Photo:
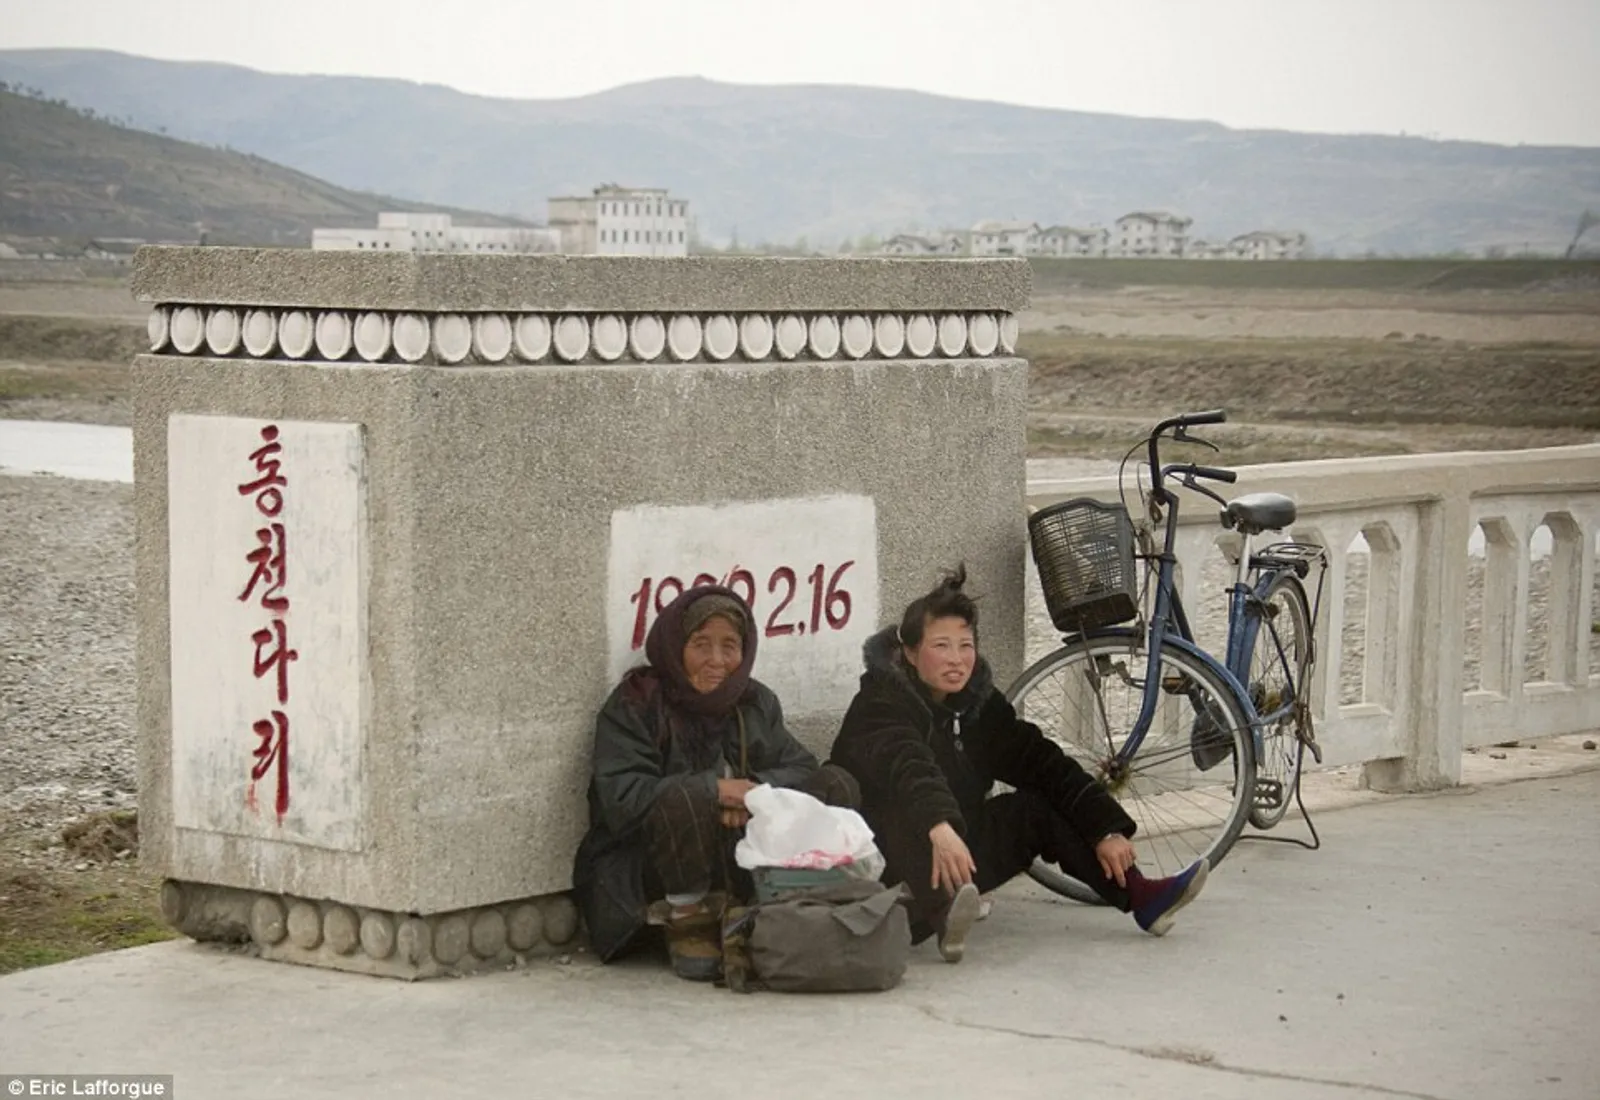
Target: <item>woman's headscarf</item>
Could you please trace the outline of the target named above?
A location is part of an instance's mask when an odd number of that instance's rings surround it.
[[[660,613],[647,635],[645,650],[650,670],[655,673],[666,702],[675,709],[702,718],[722,718],[731,714],[748,689],[757,648],[753,616],[744,601],[729,588],[716,585],[704,585],[686,590]],[[701,694],[690,682],[684,664],[684,652],[689,636],[713,615],[723,615],[734,622],[742,636],[742,662],[713,692]],[[706,599],[710,604],[696,605]]]

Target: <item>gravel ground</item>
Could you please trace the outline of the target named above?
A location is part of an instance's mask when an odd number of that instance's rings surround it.
[[[27,849],[70,859],[62,848],[48,849],[65,823],[93,811],[133,807],[136,793],[132,488],[128,485],[0,475],[0,636],[0,826],[41,842]]]
[[[0,667],[0,827],[51,842],[65,823],[92,811],[133,807],[135,800],[132,486],[37,477],[0,476]],[[1359,698],[1362,631],[1358,623],[1366,589],[1365,558],[1352,557],[1346,599],[1353,626],[1346,631],[1343,694],[1347,701]],[[1220,560],[1208,567],[1198,630],[1203,642],[1215,646],[1225,631],[1222,591],[1230,575]],[[1027,660],[1032,662],[1059,644],[1046,614],[1036,578],[1030,573],[1027,594]],[[1547,570],[1542,562],[1534,569],[1529,589],[1534,611],[1526,669],[1544,668],[1545,609],[1549,588]],[[1480,646],[1474,628],[1481,615],[1482,565],[1469,573],[1467,685],[1476,684]],[[1592,660],[1600,661],[1600,635],[1595,635]],[[1021,670],[1000,670],[1007,682]]]

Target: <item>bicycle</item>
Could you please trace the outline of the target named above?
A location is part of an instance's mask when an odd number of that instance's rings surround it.
[[[1229,501],[1200,482],[1234,483],[1234,471],[1190,463],[1160,464],[1159,441],[1213,445],[1190,434],[1190,428],[1226,422],[1225,411],[1215,410],[1162,419],[1145,439],[1151,476],[1147,504],[1149,524],[1136,527],[1126,506],[1082,497],[1045,507],[1029,516],[1029,537],[1049,613],[1064,645],[1030,666],[1006,691],[1019,716],[1034,723],[1111,790],[1138,824],[1134,839],[1140,864],[1152,878],[1172,874],[1204,856],[1214,868],[1238,840],[1247,820],[1260,831],[1274,827],[1298,797],[1304,753],[1322,759],[1315,737],[1309,685],[1315,670],[1315,630],[1328,560],[1323,546],[1286,540],[1252,550],[1256,536],[1289,528],[1296,521],[1295,501],[1279,493],[1254,493]],[[1175,583],[1179,500],[1167,483],[1174,482],[1222,504],[1221,525],[1243,537],[1228,598],[1227,648],[1221,662],[1197,645]],[[1029,874],[1047,888],[1081,902],[1100,902],[1092,888],[1040,860]],[[1316,597],[1307,599],[1306,577],[1319,564]],[[1149,619],[1139,624],[1152,582],[1156,582]],[[1163,532],[1159,552],[1153,547],[1155,530]],[[1134,561],[1143,562],[1143,590]]]

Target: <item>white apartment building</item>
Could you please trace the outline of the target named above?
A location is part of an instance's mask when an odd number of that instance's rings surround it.
[[[989,220],[980,222],[972,227],[970,238],[970,254],[976,256],[1020,256],[1036,254],[1040,229],[1036,223],[1030,222]]]
[[[1117,219],[1115,232],[1110,240],[1109,255],[1125,257],[1180,257],[1184,256],[1188,230],[1193,219],[1164,212],[1135,211]]]
[[[1279,260],[1304,258],[1307,237],[1302,233],[1291,233],[1272,231],[1256,231],[1231,238],[1227,247],[1229,254],[1234,258],[1254,260]]]
[[[1050,256],[1079,257],[1106,256],[1110,238],[1110,232],[1103,228],[1080,228],[1068,226],[1053,226],[1039,231],[1036,254]]]
[[[451,215],[430,213],[380,212],[377,228],[331,228],[313,230],[313,250],[353,250],[474,253],[553,253],[560,250],[561,235],[553,229],[536,227],[486,227],[453,225]]]
[[[665,188],[625,188],[610,183],[595,188],[591,196],[552,197],[548,201],[548,224],[561,235],[561,250],[570,254],[653,256],[687,256],[690,225],[687,200],[673,199]]]

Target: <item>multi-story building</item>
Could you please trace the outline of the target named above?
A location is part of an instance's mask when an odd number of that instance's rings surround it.
[[[1257,260],[1301,259],[1305,254],[1306,240],[1305,234],[1270,231],[1256,231],[1233,237],[1228,244],[1228,250],[1234,258]]]
[[[1165,212],[1136,211],[1117,218],[1115,231],[1110,240],[1109,255],[1123,257],[1183,257],[1191,219]]]
[[[608,183],[595,188],[592,195],[553,197],[548,200],[548,224],[560,233],[562,251],[571,254],[590,254],[648,256],[687,256],[690,227],[687,200],[672,198],[664,188],[627,188]]]
[[[987,220],[973,226],[970,237],[970,255],[1023,256],[1033,254],[1037,251],[1039,232],[1038,224],[1032,222]]]
[[[384,212],[379,214],[377,228],[331,228],[313,230],[313,250],[357,250],[476,253],[552,253],[560,250],[560,234],[552,229],[540,227],[486,227],[453,225],[451,215],[430,213]]]
[[[1049,256],[1073,256],[1082,257],[1105,256],[1110,238],[1110,232],[1103,228],[1080,228],[1062,225],[1049,227],[1041,231],[1038,237],[1037,254]]]

